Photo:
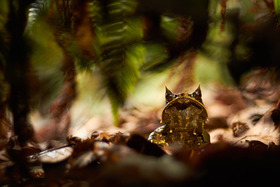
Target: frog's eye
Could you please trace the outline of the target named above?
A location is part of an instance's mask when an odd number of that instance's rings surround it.
[[[174,94],[166,87],[165,100],[166,98],[166,104],[173,100],[174,99],[178,97],[178,95]]]
[[[201,100],[202,94],[201,93],[200,84],[197,89],[191,94],[189,94],[189,96],[195,98],[196,100],[201,102],[202,104],[202,98]]]

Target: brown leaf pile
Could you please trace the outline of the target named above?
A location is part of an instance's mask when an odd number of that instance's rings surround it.
[[[244,180],[251,184],[256,182],[255,177],[262,181],[271,180],[278,175],[273,170],[279,168],[280,164],[279,160],[280,152],[279,146],[272,144],[267,145],[259,141],[251,141],[247,140],[249,147],[242,147],[221,141],[209,144],[200,149],[192,150],[176,146],[169,149],[169,154],[156,145],[148,141],[143,137],[139,135],[126,133],[117,133],[111,134],[96,131],[92,133],[91,137],[83,140],[77,137],[67,137],[68,145],[50,149],[40,152],[35,148],[30,145],[22,150],[16,145],[16,139],[14,142],[6,142],[11,148],[1,150],[1,168],[0,172],[1,180],[1,185],[9,184],[26,186],[31,185],[58,186],[90,186],[94,185],[101,186],[131,186],[136,184],[140,186],[146,185],[151,186],[157,185],[164,186],[171,186],[213,184],[223,184],[223,182],[231,180],[235,184],[239,184]],[[24,159],[16,163],[22,163],[22,166],[17,165],[11,160]]]
[[[115,133],[108,133],[111,131],[93,131],[90,137],[83,139],[73,136],[68,136],[64,143],[52,141],[40,143],[39,145],[30,143],[22,147],[17,138],[1,139],[0,144],[0,185],[23,186],[35,185],[52,186],[166,186],[207,185],[224,185],[230,182],[234,185],[248,185],[257,184],[261,182],[274,183],[279,174],[280,162],[279,132],[280,116],[280,103],[278,99],[278,88],[271,84],[267,84],[260,78],[254,78],[248,84],[244,84],[242,89],[230,88],[219,88],[215,95],[210,96],[204,95],[204,101],[209,114],[209,120],[205,127],[210,132],[211,142],[203,147],[194,150],[174,145],[163,148],[146,140],[147,135],[160,125],[160,114],[162,109],[145,108],[141,106],[121,111],[121,132],[116,132],[117,128],[113,129]],[[99,129],[98,123],[89,122],[86,128]],[[275,90],[272,92],[265,91],[268,89]]]

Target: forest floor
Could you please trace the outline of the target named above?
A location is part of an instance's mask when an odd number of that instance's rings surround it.
[[[254,104],[248,104],[241,95],[240,91],[234,88],[219,87],[219,92],[204,89],[203,100],[209,115],[209,119],[205,127],[211,138],[211,143],[196,149],[190,149],[176,145],[161,147],[148,141],[147,137],[155,129],[160,126],[160,118],[163,107],[150,107],[140,104],[129,107],[124,107],[120,112],[120,127],[115,127],[110,123],[111,119],[110,115],[104,116],[87,117],[79,115],[73,117],[77,125],[70,128],[67,139],[44,141],[55,132],[51,130],[47,131],[43,124],[48,122],[41,120],[38,113],[34,113],[32,117],[33,123],[39,124],[35,127],[37,138],[42,140],[39,145],[31,144],[24,147],[20,147],[17,139],[7,139],[0,142],[0,185],[47,186],[142,186],[152,186],[156,185],[167,186],[222,184],[256,184],[260,182],[266,182],[274,181],[279,174],[280,162],[279,131],[279,103],[267,103],[263,99]],[[77,113],[78,109],[71,109]]]

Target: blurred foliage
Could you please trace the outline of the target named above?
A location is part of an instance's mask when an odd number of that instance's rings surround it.
[[[148,79],[149,75],[163,72],[172,68],[181,68],[179,76],[193,76],[196,81],[208,83],[212,81],[227,84],[239,83],[242,76],[253,68],[260,67],[280,67],[276,63],[279,58],[277,53],[279,36],[279,24],[275,19],[279,13],[279,1],[259,0],[247,0],[243,1],[227,0],[192,0],[186,1],[176,0],[172,1],[166,0],[161,1],[155,0],[35,0],[28,7],[28,20],[23,34],[32,50],[28,51],[32,68],[31,72],[35,81],[31,85],[30,98],[32,107],[39,110],[43,113],[47,113],[52,102],[57,98],[67,95],[65,88],[66,82],[72,79],[72,96],[63,102],[70,102],[75,98],[76,86],[73,82],[77,75],[85,71],[94,76],[100,76],[101,83],[93,80],[94,88],[102,88],[98,91],[110,98],[116,125],[118,122],[118,110],[134,90],[139,81]],[[5,55],[7,50],[7,31],[6,27],[9,11],[8,0],[0,1],[0,74],[1,88],[0,95],[2,104],[6,99],[10,89],[4,74],[9,74],[5,68],[8,62]],[[196,64],[191,64],[188,59],[192,51],[197,51]],[[262,61],[271,61],[268,65]],[[14,0],[15,5],[20,3]]]
[[[275,11],[278,17],[278,21],[279,20],[280,10],[280,1],[278,0],[274,0]]]

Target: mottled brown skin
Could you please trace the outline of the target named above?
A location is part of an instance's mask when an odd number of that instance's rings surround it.
[[[171,144],[177,144],[191,148],[196,148],[210,142],[210,137],[208,133],[204,129],[204,124],[208,117],[207,112],[201,99],[201,92],[199,87],[191,94],[187,94],[183,93],[176,95],[166,88],[166,99],[167,103],[162,113],[162,118],[161,122],[163,125],[151,133],[149,137],[149,140],[154,143],[163,146],[167,146]]]

